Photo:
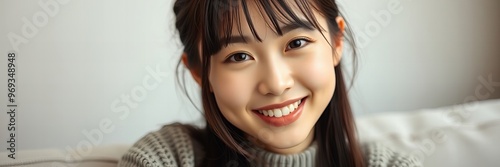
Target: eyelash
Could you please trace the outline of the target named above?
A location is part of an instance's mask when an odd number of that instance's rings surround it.
[[[312,42],[313,42],[312,40],[306,37],[302,37],[294,39],[288,43],[285,51],[290,51],[288,50],[302,48],[306,46]],[[305,41],[306,43],[296,48],[289,48],[290,46],[291,43],[292,45],[292,42],[297,41],[301,40],[299,41]]]
[[[245,55],[251,59],[253,59],[252,56],[251,57],[248,53],[242,52],[238,53],[235,53],[230,55],[225,61],[227,63],[239,63],[243,61],[238,61],[234,60],[236,55]]]
[[[285,51],[289,51],[289,50],[302,48],[306,46],[310,43],[313,42],[311,39],[305,37],[301,37],[291,40],[287,45]],[[239,63],[249,59],[249,60],[253,60],[252,55],[251,57],[248,53],[242,52],[238,53],[235,53],[230,55],[225,61],[225,63]],[[295,41],[299,41],[297,40],[305,41],[305,44],[303,44],[300,46],[296,48],[290,48],[290,44]],[[234,57],[238,55],[246,55],[245,60],[241,61],[236,61]]]

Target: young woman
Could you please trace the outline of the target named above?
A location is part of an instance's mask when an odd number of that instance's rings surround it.
[[[185,52],[181,60],[201,87],[204,116],[207,126],[201,130],[188,125],[175,124],[167,125],[158,131],[148,134],[135,144],[123,157],[120,166],[212,166],[216,167],[229,166],[297,166],[304,167],[319,166],[323,167],[342,166],[416,166],[420,164],[415,159],[398,154],[381,145],[371,144],[361,147],[356,136],[356,130],[347,94],[341,63],[344,41],[354,44],[346,30],[346,23],[340,14],[335,0],[176,0],[174,7],[176,23]]]

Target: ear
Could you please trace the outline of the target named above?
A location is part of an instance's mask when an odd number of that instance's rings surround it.
[[[181,59],[183,64],[188,68],[193,78],[198,84],[201,88],[201,75],[199,75],[197,71],[190,67],[188,61],[187,54],[184,52],[182,55]]]
[[[334,51],[335,49],[334,61],[334,65],[337,66],[339,64],[342,57],[344,41],[344,37],[343,35],[345,31],[345,20],[340,16],[339,15],[336,19],[337,24],[340,31],[338,32],[337,36],[338,37],[334,39],[335,41],[335,46]]]

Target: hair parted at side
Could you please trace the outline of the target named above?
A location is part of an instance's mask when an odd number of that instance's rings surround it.
[[[348,29],[343,35],[337,24],[336,19],[341,14],[335,0],[293,0],[288,1],[278,0],[176,0],[173,11],[176,15],[176,26],[187,57],[187,68],[196,72],[201,76],[201,90],[203,110],[207,125],[204,129],[198,129],[185,125],[193,137],[204,143],[206,155],[203,163],[196,166],[224,166],[232,164],[238,164],[238,166],[249,166],[249,161],[254,157],[245,148],[246,139],[244,133],[224,118],[218,107],[214,96],[210,91],[208,78],[210,70],[210,56],[221,50],[229,39],[235,24],[241,34],[240,16],[244,16],[252,33],[257,40],[261,40],[255,29],[248,10],[247,1],[255,1],[261,10],[262,15],[269,17],[269,24],[276,34],[282,35],[278,22],[283,21],[293,21],[313,29],[321,30],[313,12],[316,11],[326,18],[333,39],[343,38],[348,41],[353,49],[353,61],[356,61],[356,48],[352,34]],[[335,67],[336,81],[336,86],[334,94],[315,126],[315,139],[318,144],[318,153],[316,159],[316,166],[321,167],[342,166],[359,167],[364,166],[364,160],[357,137],[356,128],[347,93],[348,88],[346,84],[342,70],[342,62]],[[182,73],[178,71],[177,80],[187,94]],[[296,3],[301,12],[291,10],[291,3]],[[304,20],[299,19],[299,14],[305,17],[308,24],[304,23]],[[179,60],[178,69],[182,68]],[[201,50],[198,49],[201,43]]]

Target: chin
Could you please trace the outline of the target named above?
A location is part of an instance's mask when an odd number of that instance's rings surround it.
[[[262,133],[259,135],[259,139],[266,149],[273,152],[290,154],[291,153],[300,152],[309,146],[312,140],[310,135],[312,135],[312,128],[309,129],[301,127],[292,131],[288,131],[286,130],[278,132],[274,132],[270,129],[267,129],[267,134]]]

